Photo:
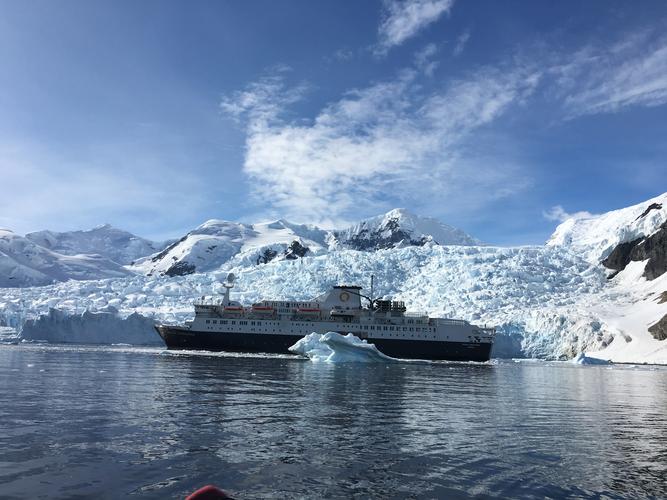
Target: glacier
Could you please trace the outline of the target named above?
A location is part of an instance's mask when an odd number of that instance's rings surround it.
[[[365,283],[375,274],[378,294],[405,301],[411,309],[435,316],[462,318],[478,324],[498,325],[498,355],[560,358],[574,356],[578,351],[602,349],[610,339],[595,316],[581,302],[583,296],[595,301],[606,287],[605,272],[566,250],[543,247],[521,247],[515,248],[443,246],[428,244],[368,252],[345,250],[290,261],[286,260],[260,265],[239,264],[225,268],[238,276],[235,298],[244,303],[253,303],[265,298],[279,297],[285,300],[304,300],[320,295],[332,285],[340,283]],[[48,286],[0,290],[0,323],[17,324],[17,315],[26,314],[32,318],[50,314],[52,308],[74,315],[99,311],[109,306],[115,307],[124,318],[135,312],[165,322],[180,322],[193,318],[192,302],[199,297],[220,296],[223,292],[220,273],[198,273],[185,276],[164,277],[135,275],[127,278],[56,283]]]
[[[587,357],[618,362],[667,363],[667,342],[653,337],[647,330],[667,314],[667,300],[661,300],[667,290],[667,273],[646,279],[646,261],[631,261],[613,272],[600,263],[623,243],[658,234],[667,219],[667,193],[646,202],[598,216],[579,217],[562,222],[546,245],[507,247],[484,246],[452,228],[399,210],[362,222],[343,231],[323,231],[315,227],[282,221],[248,225],[211,220],[161,251],[93,280],[85,273],[81,279],[0,289],[0,327],[11,327],[22,339],[98,343],[153,343],[155,333],[147,326],[154,321],[180,323],[193,318],[193,300],[223,295],[222,279],[231,271],[238,276],[235,298],[245,304],[265,299],[308,300],[341,283],[367,285],[372,274],[376,279],[376,295],[405,301],[410,310],[435,316],[461,318],[480,325],[495,326],[498,332],[492,355],[496,357],[529,357],[549,359],[571,359],[585,352]],[[186,263],[196,261],[196,269],[189,273],[165,273],[175,263]],[[455,238],[452,245],[441,244],[434,236]],[[295,241],[308,250],[290,253]],[[128,337],[119,332],[124,329],[134,333]],[[76,256],[88,263],[91,256]]]

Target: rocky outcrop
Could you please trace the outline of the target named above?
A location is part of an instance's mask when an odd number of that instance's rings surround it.
[[[651,334],[656,340],[667,340],[667,314],[661,318],[658,322],[648,328],[648,330]]]
[[[164,249],[150,258],[152,262],[157,262],[166,256],[170,251],[178,246],[178,245],[186,240],[189,234],[184,236],[178,240],[169,245]]]
[[[643,275],[647,280],[652,280],[664,274],[667,270],[667,222],[661,225],[658,231],[647,237],[639,238],[629,242],[625,242],[617,245],[611,253],[602,263],[607,268],[620,272],[632,261],[648,261],[645,267]]]
[[[643,213],[638,216],[636,220],[638,220],[645,217],[652,210],[658,210],[662,209],[662,204],[660,203],[651,203],[646,209]]]
[[[196,271],[196,266],[185,261],[180,261],[182,262],[177,262],[170,267],[164,274],[171,277],[176,276],[181,276],[185,275],[192,274]]]
[[[309,248],[303,245],[297,240],[294,240],[285,251],[285,259],[290,260],[295,260],[299,258],[303,257],[310,251]]]
[[[267,248],[258,256],[256,261],[257,265],[262,264],[266,264],[273,260],[277,255],[278,253],[277,251],[270,248]]]

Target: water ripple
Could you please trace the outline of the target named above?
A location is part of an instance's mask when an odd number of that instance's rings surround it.
[[[241,498],[395,498],[490,497],[658,498],[667,496],[667,370],[641,367],[588,367],[554,363],[440,363],[385,365],[316,365],[291,357],[167,353],[158,349],[4,346],[0,348],[0,491],[3,498],[100,497],[144,496],[181,497],[203,484],[216,483]]]

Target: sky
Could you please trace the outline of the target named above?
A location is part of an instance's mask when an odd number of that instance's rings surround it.
[[[483,242],[500,245],[542,244],[565,217],[604,212],[641,202],[667,190],[667,1],[592,1],[372,0],[194,1],[0,0],[0,226],[19,232],[85,229],[107,223],[156,240],[177,237],[211,218],[250,222],[281,218],[331,229],[399,207],[460,227]]]

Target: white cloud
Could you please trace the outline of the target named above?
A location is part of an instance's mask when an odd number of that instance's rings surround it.
[[[457,38],[457,42],[453,50],[453,55],[458,56],[462,53],[467,43],[470,38],[471,34],[468,29]]]
[[[547,211],[543,211],[543,217],[550,221],[554,221],[563,222],[569,219],[581,219],[594,217],[597,215],[586,211],[582,211],[571,213],[566,212],[561,205],[557,205],[552,207]]]
[[[385,0],[383,19],[379,27],[379,44],[376,50],[376,54],[384,54],[391,48],[401,44],[428,25],[434,22],[444,14],[450,12],[455,0]]]
[[[258,198],[288,217],[327,224],[347,218],[357,219],[359,210],[368,212],[387,207],[388,198],[412,200],[412,204],[456,204],[457,200],[489,200],[508,195],[524,186],[523,182],[513,183],[511,168],[503,172],[491,166],[475,165],[474,155],[463,155],[463,147],[473,131],[497,118],[532,92],[539,76],[525,67],[506,68],[483,68],[430,94],[424,94],[420,82],[422,73],[414,69],[404,69],[393,79],[352,91],[320,110],[311,122],[289,121],[284,116],[285,105],[294,101],[295,91],[285,84],[284,76],[275,76],[250,85],[247,89],[224,99],[223,109],[246,120],[247,134],[244,170],[251,180]]]
[[[271,74],[263,77],[259,80],[248,85],[245,90],[236,92],[230,96],[223,97],[220,105],[223,112],[237,119],[245,118],[255,126],[265,126],[276,118],[288,106],[300,100],[307,90],[307,86],[303,84],[289,88],[285,86],[284,75],[291,70],[286,66],[277,66],[271,70]]]
[[[439,63],[438,61],[432,60],[438,51],[437,45],[431,42],[415,54],[415,66],[429,76],[432,76]]]
[[[618,43],[607,46],[587,46],[569,57],[569,62],[552,68],[569,118],[591,114],[614,112],[628,106],[657,106],[667,103],[667,36],[652,40],[651,33],[634,33]]]

